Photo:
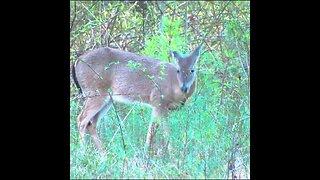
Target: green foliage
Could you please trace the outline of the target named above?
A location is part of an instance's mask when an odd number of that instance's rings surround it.
[[[169,61],[169,50],[172,49],[179,51],[181,51],[183,46],[186,44],[180,34],[181,30],[182,30],[181,21],[179,19],[171,22],[168,17],[163,16],[162,19],[159,29],[161,30],[157,32],[157,35],[150,35],[146,36],[146,44],[145,49],[141,51],[142,54],[163,60],[168,61]]]
[[[142,64],[134,61],[135,60],[129,60],[127,66],[131,68],[132,70],[139,69],[141,68]]]
[[[108,70],[112,65],[116,65],[120,63],[119,59],[118,61],[111,61],[108,66],[105,66],[104,70]]]

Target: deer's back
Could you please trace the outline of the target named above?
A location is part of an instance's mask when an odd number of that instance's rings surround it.
[[[160,60],[140,55],[128,52],[110,48],[100,48],[83,55],[79,58],[80,60],[76,68],[77,70],[77,75],[81,88],[88,92],[95,93],[97,90],[101,92],[106,92],[110,89],[115,100],[126,102],[138,101],[153,105],[152,102],[159,103],[161,96],[165,98],[163,94],[172,95],[172,88],[177,84],[176,80],[171,76],[176,70],[173,64],[161,62]]]

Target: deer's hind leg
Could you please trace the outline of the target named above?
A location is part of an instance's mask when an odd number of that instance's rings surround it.
[[[111,102],[110,98],[107,98],[105,101],[105,103],[102,109],[95,115],[87,126],[88,131],[96,147],[100,150],[104,149],[103,148],[103,146],[98,134],[96,130],[97,124],[98,121],[107,113],[110,108],[111,104]]]
[[[78,121],[78,125],[80,136],[83,145],[84,143],[85,145],[85,134],[87,128],[89,130],[88,131],[94,142],[99,149],[99,147],[101,148],[102,146],[96,131],[96,126],[99,116],[106,106],[108,106],[108,101],[106,104],[106,96],[96,96],[94,97],[88,97],[88,98],[85,103],[84,107],[77,120]]]

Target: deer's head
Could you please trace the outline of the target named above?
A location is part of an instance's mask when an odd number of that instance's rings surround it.
[[[199,47],[195,49],[192,53],[187,56],[182,56],[179,52],[175,51],[170,51],[171,57],[175,60],[177,69],[176,74],[177,72],[177,77],[181,91],[185,93],[188,93],[192,84],[194,83],[196,76],[196,64],[199,58],[202,46],[200,45]]]

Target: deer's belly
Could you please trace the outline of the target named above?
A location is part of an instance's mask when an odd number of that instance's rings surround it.
[[[118,102],[124,104],[134,105],[138,104],[136,105],[141,105],[146,106],[151,108],[152,106],[146,102],[144,101],[142,100],[144,99],[136,99],[133,97],[121,95],[112,95],[113,100],[116,102]]]

